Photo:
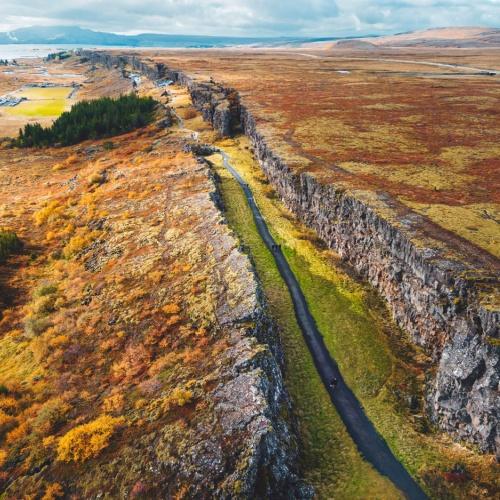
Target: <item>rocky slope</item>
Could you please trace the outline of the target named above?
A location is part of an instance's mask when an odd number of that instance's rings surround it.
[[[391,207],[391,201],[381,198],[377,208],[364,201],[361,193],[350,193],[331,184],[324,185],[307,173],[295,173],[269,146],[256,125],[255,119],[240,100],[235,90],[213,82],[196,81],[185,74],[148,61],[138,62],[135,57],[119,56],[152,77],[172,79],[188,87],[195,105],[222,135],[230,135],[242,131],[251,138],[257,158],[266,174],[287,206],[308,225],[316,230],[320,237],[362,276],[375,286],[386,300],[397,323],[411,334],[412,338],[434,356],[436,363],[435,373],[429,377],[427,396],[428,411],[433,421],[445,430],[458,438],[477,443],[483,451],[500,454],[499,413],[500,349],[498,345],[500,312],[494,307],[482,304],[484,294],[495,294],[498,289],[498,262],[493,263],[493,276],[485,276],[482,269],[455,257],[452,251],[420,231],[421,219],[415,214],[386,217],[383,212]],[[117,64],[116,57],[101,53],[92,53],[93,60],[107,64]]]
[[[218,194],[208,167],[183,150],[185,141],[158,122],[144,130],[104,141],[47,151],[0,149],[0,183],[4,204],[0,205],[1,225],[13,228],[27,247],[27,253],[6,264],[2,283],[11,295],[8,308],[0,304],[0,490],[6,498],[70,496],[128,498],[308,498],[312,492],[299,481],[296,470],[297,444],[290,422],[289,401],[282,379],[280,345],[252,268],[217,207]]]

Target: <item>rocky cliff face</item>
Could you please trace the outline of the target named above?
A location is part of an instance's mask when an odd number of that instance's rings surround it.
[[[432,420],[445,430],[458,438],[478,443],[483,451],[500,453],[499,416],[500,401],[499,392],[500,356],[499,349],[491,341],[498,338],[499,313],[481,307],[473,281],[464,278],[470,270],[466,265],[441,258],[437,249],[418,248],[401,228],[397,228],[356,197],[336,188],[332,185],[323,185],[308,174],[295,175],[282,160],[274,155],[256,129],[251,115],[243,111],[242,116],[246,133],[252,138],[256,154],[263,169],[285,203],[296,214],[363,277],[376,287],[386,300],[397,323],[412,335],[413,340],[433,355],[437,365],[435,377],[428,383],[427,406]]]
[[[499,407],[500,351],[498,345],[500,312],[483,307],[480,302],[477,271],[468,264],[447,258],[439,247],[415,245],[412,236],[418,229],[419,217],[411,214],[397,224],[381,216],[377,211],[354,194],[346,192],[332,184],[324,185],[308,173],[294,173],[284,160],[274,153],[258,130],[253,116],[240,101],[235,91],[214,82],[197,82],[181,72],[148,65],[147,74],[170,78],[188,87],[195,105],[222,136],[242,131],[251,138],[256,155],[264,171],[287,206],[363,277],[376,287],[387,302],[397,323],[410,333],[415,342],[431,353],[436,361],[436,372],[428,386],[427,407],[433,421],[455,437],[477,443],[483,451],[500,453]],[[493,286],[499,285],[495,278]]]

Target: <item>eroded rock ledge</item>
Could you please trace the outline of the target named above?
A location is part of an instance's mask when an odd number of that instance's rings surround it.
[[[418,245],[414,242],[420,220],[414,213],[398,221],[386,219],[374,208],[357,196],[331,184],[325,185],[308,173],[295,173],[284,160],[274,153],[257,127],[255,119],[239,98],[235,90],[213,82],[196,81],[185,74],[148,61],[140,61],[136,56],[114,56],[94,52],[87,54],[93,61],[108,64],[128,63],[153,78],[169,78],[189,88],[194,104],[221,135],[230,135],[241,131],[251,138],[256,155],[264,171],[287,206],[364,278],[377,288],[388,304],[396,322],[410,334],[415,342],[432,354],[436,362],[436,370],[428,385],[427,408],[433,421],[455,437],[477,443],[482,451],[500,453],[499,416],[500,349],[498,345],[500,312],[481,305],[482,284],[485,278],[482,270],[460,259],[450,258],[439,244]],[[498,289],[498,264],[488,285]]]

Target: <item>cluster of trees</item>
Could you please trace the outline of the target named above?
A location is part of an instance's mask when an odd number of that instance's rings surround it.
[[[62,51],[61,52],[53,53],[48,54],[47,58],[45,58],[49,61],[54,60],[63,60],[68,58],[71,57],[71,53],[70,52]]]
[[[138,97],[135,93],[114,99],[106,97],[95,100],[78,102],[71,110],[62,114],[50,127],[43,127],[37,123],[27,125],[19,131],[19,136],[14,142],[17,147],[42,147],[58,145],[67,146],[89,139],[96,139],[109,137],[127,132],[146,125],[152,121],[157,102],[150,97]]]
[[[22,248],[22,243],[14,232],[8,231],[0,230],[0,263],[6,260],[9,255],[13,253],[17,252]]]

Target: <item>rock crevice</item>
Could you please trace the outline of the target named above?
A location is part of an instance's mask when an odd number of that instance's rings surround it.
[[[396,322],[409,333],[414,341],[432,355],[436,363],[436,369],[427,389],[427,408],[432,421],[457,438],[476,443],[483,451],[500,453],[499,418],[500,349],[498,345],[500,311],[483,306],[480,299],[481,283],[477,269],[465,262],[447,257],[438,246],[417,245],[412,236],[417,228],[410,216],[401,225],[385,218],[374,208],[357,196],[332,184],[323,184],[308,172],[295,172],[280,155],[275,154],[258,129],[255,118],[241,100],[235,90],[212,81],[202,83],[185,74],[148,61],[140,62],[134,56],[128,62],[152,78],[168,78],[188,88],[195,106],[223,137],[243,132],[251,139],[255,154],[263,170],[284,202],[305,224],[314,229],[330,248],[335,249],[340,257],[376,288],[386,300]],[[108,54],[92,52],[90,57],[104,64],[117,64]],[[499,281],[493,277],[495,287]]]

